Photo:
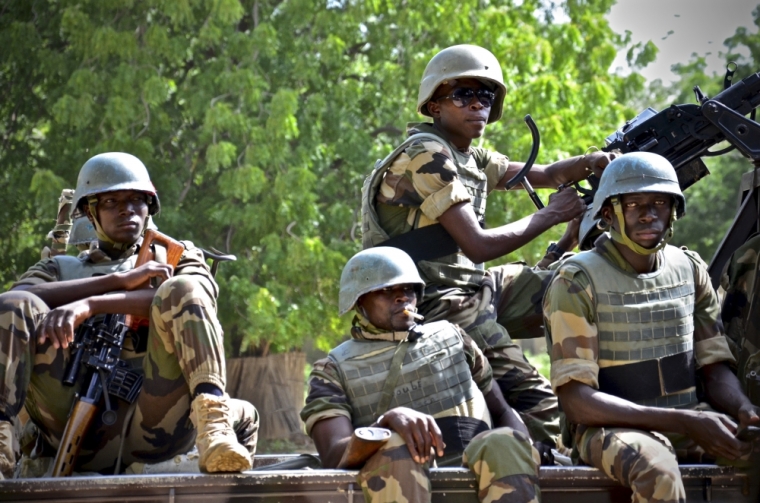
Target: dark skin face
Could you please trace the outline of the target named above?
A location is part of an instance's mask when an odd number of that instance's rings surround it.
[[[662,193],[635,193],[631,194],[624,194],[620,198],[625,224],[626,235],[635,243],[645,248],[651,249],[661,242],[669,226],[672,211],[673,199],[671,195]],[[656,262],[656,255],[641,255],[616,241],[614,244],[628,262],[640,273],[652,272]],[[606,204],[601,211],[602,218],[620,233],[620,226],[611,204]]]
[[[440,97],[450,95],[456,88],[469,88],[475,90],[489,88],[477,79],[467,78],[453,81],[440,85],[427,105],[428,110],[433,118],[435,127],[441,131],[448,141],[458,148],[464,150],[469,148],[473,139],[481,137],[484,133],[491,107],[484,107],[478,99],[473,99],[469,105],[459,108],[454,105],[451,99],[437,99]]]
[[[141,235],[149,212],[148,203],[148,195],[140,191],[128,190],[123,190],[98,194],[97,216],[104,233],[114,241],[118,243],[126,243],[130,244],[136,242]],[[85,211],[89,219],[93,222],[94,216],[90,213],[89,206],[85,205]]]
[[[405,314],[404,311],[414,312],[417,300],[415,285],[411,284],[400,284],[378,290],[365,294],[358,299],[357,304],[363,315],[376,327],[382,330],[393,331],[408,331],[416,324],[414,320],[409,314]]]

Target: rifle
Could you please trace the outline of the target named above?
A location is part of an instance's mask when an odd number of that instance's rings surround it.
[[[701,158],[722,155],[736,148],[745,156],[752,160],[756,169],[760,167],[760,124],[754,121],[756,109],[760,104],[760,72],[750,75],[739,82],[731,85],[735,64],[729,63],[724,81],[724,90],[712,98],[705,95],[697,85],[693,88],[698,104],[674,104],[660,112],[649,107],[605,139],[608,145],[602,149],[608,152],[617,151],[624,153],[643,151],[659,154],[669,160],[675,169],[681,189],[685,190],[710,173]],[[757,211],[752,218],[750,208],[757,209],[760,202],[755,190],[760,184],[758,173],[748,173],[755,181],[742,182],[744,203],[731,228],[716,252],[708,268],[715,287],[718,283],[721,271],[730,256],[737,247],[743,244],[756,227]],[[577,186],[587,204],[591,204],[600,179],[593,175],[587,178],[591,190]],[[730,142],[730,147],[717,151],[709,151],[712,146],[724,141]],[[747,197],[749,192],[755,193],[753,197]]]
[[[132,404],[137,399],[143,383],[143,375],[130,368],[120,357],[126,336],[135,334],[140,325],[146,324],[147,320],[130,315],[109,314],[89,318],[78,328],[71,348],[72,356],[64,374],[63,383],[68,386],[75,386],[81,366],[87,370],[86,381],[88,385],[83,395],[77,394],[53,464],[52,477],[68,476],[72,473],[84,438],[94,420],[102,397],[105,408],[100,417],[104,424],[110,426],[117,422],[117,412],[112,408],[109,395]],[[155,230],[147,230],[136,261],[135,268],[154,258],[150,247],[154,241],[167,247],[167,263],[176,266],[185,249],[182,244]]]
[[[352,469],[359,468],[387,442],[391,435],[391,431],[385,428],[373,427],[362,427],[355,430],[337,467],[340,469]]]

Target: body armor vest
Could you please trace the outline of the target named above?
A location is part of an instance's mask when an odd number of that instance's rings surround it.
[[[644,405],[668,407],[691,405],[696,402],[693,353],[693,318],[695,298],[694,271],[690,260],[682,250],[667,245],[662,252],[663,261],[656,272],[639,275],[621,270],[595,251],[579,254],[567,260],[562,267],[570,272],[575,268],[584,272],[590,279],[596,306],[595,320],[598,330],[600,389]],[[648,380],[652,380],[649,395],[645,391]]]
[[[75,257],[63,255],[52,258],[57,264],[60,277],[59,281],[87,278],[95,276],[107,275],[112,273],[128,271],[134,268],[137,260],[137,254],[133,255],[124,259],[95,263]]]
[[[438,135],[423,132],[412,135],[382,160],[377,161],[373,170],[364,182],[362,190],[362,241],[363,249],[381,245],[390,238],[387,232],[381,227],[375,206],[377,194],[386,172],[401,153],[415,141],[434,141],[443,145],[452,153],[452,161],[456,167],[459,181],[463,184],[471,198],[471,206],[482,226],[485,219],[487,193],[487,178],[484,172],[479,170],[474,155],[465,156]],[[427,284],[436,279],[446,279],[459,286],[473,285],[479,287],[483,275],[484,265],[472,263],[463,253],[459,252],[419,262],[418,267]]]
[[[389,409],[402,406],[427,414],[434,415],[473,399],[478,392],[465,357],[463,342],[459,333],[450,322],[442,321],[419,326],[414,330],[422,335],[409,344]],[[347,395],[354,412],[352,419],[354,427],[369,426],[385,411],[377,410],[398,342],[351,339],[330,352],[329,356],[337,365],[342,375]]]

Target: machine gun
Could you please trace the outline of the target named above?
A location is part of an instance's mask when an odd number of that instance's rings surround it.
[[[643,151],[659,154],[668,159],[675,168],[681,189],[685,190],[709,173],[701,157],[722,155],[735,148],[752,160],[755,170],[744,175],[742,182],[742,205],[729,231],[718,248],[709,266],[709,270],[714,286],[718,284],[721,271],[735,249],[742,245],[752,233],[757,231],[760,202],[757,189],[760,184],[760,126],[755,120],[755,110],[760,104],[760,71],[731,86],[731,82],[734,72],[732,62],[727,68],[723,91],[712,98],[707,97],[698,86],[693,87],[698,104],[675,104],[660,113],[649,107],[606,139],[607,146],[603,150],[608,152],[617,151],[624,153]],[[587,180],[591,189],[578,188],[588,205],[592,200],[600,179],[592,175]],[[709,151],[711,147],[724,141],[730,143],[730,147],[717,151]]]
[[[104,424],[110,426],[117,422],[117,412],[111,407],[110,396],[122,399],[131,404],[137,399],[142,386],[143,376],[129,367],[120,357],[126,335],[135,333],[147,321],[133,316],[114,314],[109,314],[104,317],[89,318],[78,329],[70,351],[72,355],[63,378],[64,385],[75,386],[81,367],[86,369],[85,381],[88,385],[83,395],[77,395],[55,458],[52,477],[68,476],[72,473],[85,435],[95,418],[101,399],[103,399],[105,408],[100,417]],[[154,258],[153,241],[166,247],[166,263],[176,267],[185,249],[183,244],[157,231],[149,229],[145,234],[136,262],[136,268]]]

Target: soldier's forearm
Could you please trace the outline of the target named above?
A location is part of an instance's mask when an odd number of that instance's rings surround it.
[[[90,307],[93,315],[100,314],[125,314],[148,318],[151,304],[156,293],[156,289],[141,289],[128,292],[119,292],[96,296],[89,299]]]
[[[514,251],[528,243],[551,227],[562,221],[562,215],[557,214],[554,208],[548,207],[517,221],[495,228],[485,230],[480,227],[469,203],[460,203],[451,207],[439,217],[439,221],[454,239],[468,258],[476,263],[481,263],[498,258]]]
[[[314,424],[310,432],[311,437],[319,454],[323,468],[336,468],[341,460],[353,433],[354,429],[350,420],[343,416],[326,418]]]
[[[494,428],[503,427],[509,427],[516,430],[524,432],[526,435],[530,435],[526,426],[517,414],[507,403],[499,387],[495,384],[490,391],[484,395],[487,406],[492,419]]]
[[[728,414],[735,418],[738,416],[738,411],[741,407],[749,404],[749,400],[742,391],[740,382],[730,369],[726,363],[722,362],[704,366],[700,371],[704,379],[704,385],[707,402],[717,410]]]
[[[57,282],[46,283],[34,285],[20,285],[13,288],[13,290],[22,290],[27,291],[35,295],[45,302],[52,309],[72,302],[122,289],[120,279],[114,274],[102,276]]]
[[[685,411],[641,406],[621,398],[604,393],[577,381],[572,381],[558,388],[557,393],[565,413],[571,422],[592,427],[619,427],[672,432],[686,434],[687,430]]]

